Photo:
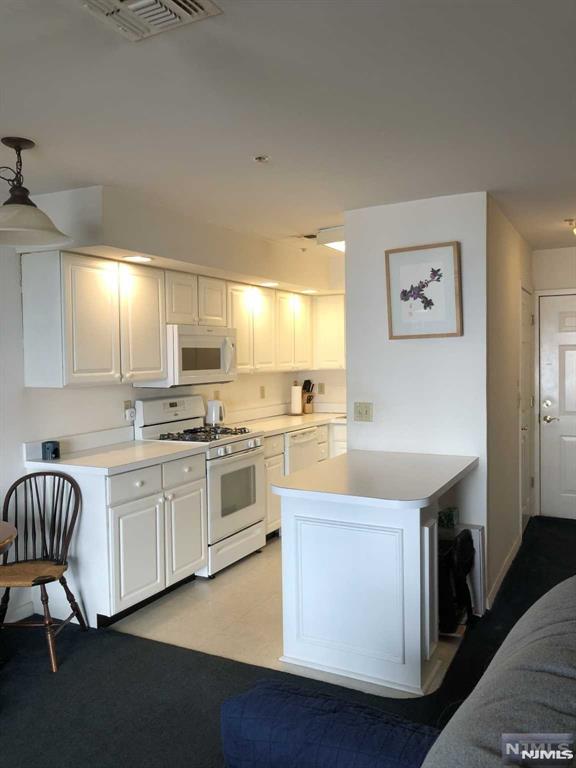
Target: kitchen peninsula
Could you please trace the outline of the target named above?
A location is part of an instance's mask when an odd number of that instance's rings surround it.
[[[478,465],[477,457],[354,450],[291,475],[273,485],[282,502],[283,626],[283,661],[417,694],[424,694],[441,665],[436,653],[438,634],[437,579],[437,523],[438,499]]]

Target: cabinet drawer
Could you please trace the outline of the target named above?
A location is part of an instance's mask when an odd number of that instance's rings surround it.
[[[128,472],[113,476],[108,479],[108,500],[110,506],[144,497],[157,492],[161,491],[162,486],[161,465],[154,465],[154,466],[138,470]]]
[[[320,443],[318,446],[318,461],[323,461],[328,458],[328,444],[329,443],[325,442],[324,443]]]
[[[319,444],[328,442],[328,427],[329,426],[326,425],[317,427],[317,441]]]
[[[284,453],[284,434],[264,438],[264,455],[266,459],[273,456],[279,455]]]
[[[187,483],[205,479],[206,474],[205,461],[205,453],[168,462],[162,465],[163,481],[163,489],[169,489]]]

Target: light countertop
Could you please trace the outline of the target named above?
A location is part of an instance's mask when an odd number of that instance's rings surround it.
[[[136,441],[120,443],[70,454],[59,460],[52,461],[36,460],[30,460],[26,462],[27,468],[39,471],[50,469],[57,471],[70,471],[104,475],[113,475],[132,470],[146,467],[166,461],[182,458],[206,452],[206,446],[197,446],[191,447],[190,444],[164,441]]]
[[[326,425],[332,423],[346,424],[346,416],[341,413],[314,413],[312,414],[304,414],[296,416],[290,415],[283,415],[243,422],[241,424],[247,426],[252,430],[260,432],[265,436],[270,436],[305,428],[310,427]]]
[[[275,493],[282,496],[300,498],[313,497],[318,500],[334,502],[344,500],[358,504],[395,508],[423,508],[428,506],[477,466],[479,461],[477,457],[450,455],[403,453],[354,450],[290,475],[272,486]]]

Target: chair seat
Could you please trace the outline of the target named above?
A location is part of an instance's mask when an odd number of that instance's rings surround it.
[[[31,587],[56,581],[61,578],[67,569],[67,565],[59,564],[53,561],[45,560],[30,560],[0,565],[0,587],[10,588],[15,587]]]

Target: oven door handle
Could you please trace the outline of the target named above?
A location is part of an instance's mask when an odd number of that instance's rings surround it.
[[[215,459],[211,459],[207,463],[208,468],[213,467],[217,467],[223,464],[232,464],[240,461],[244,462],[252,458],[263,456],[265,448],[261,447],[256,449],[251,449],[226,456],[219,457]]]

